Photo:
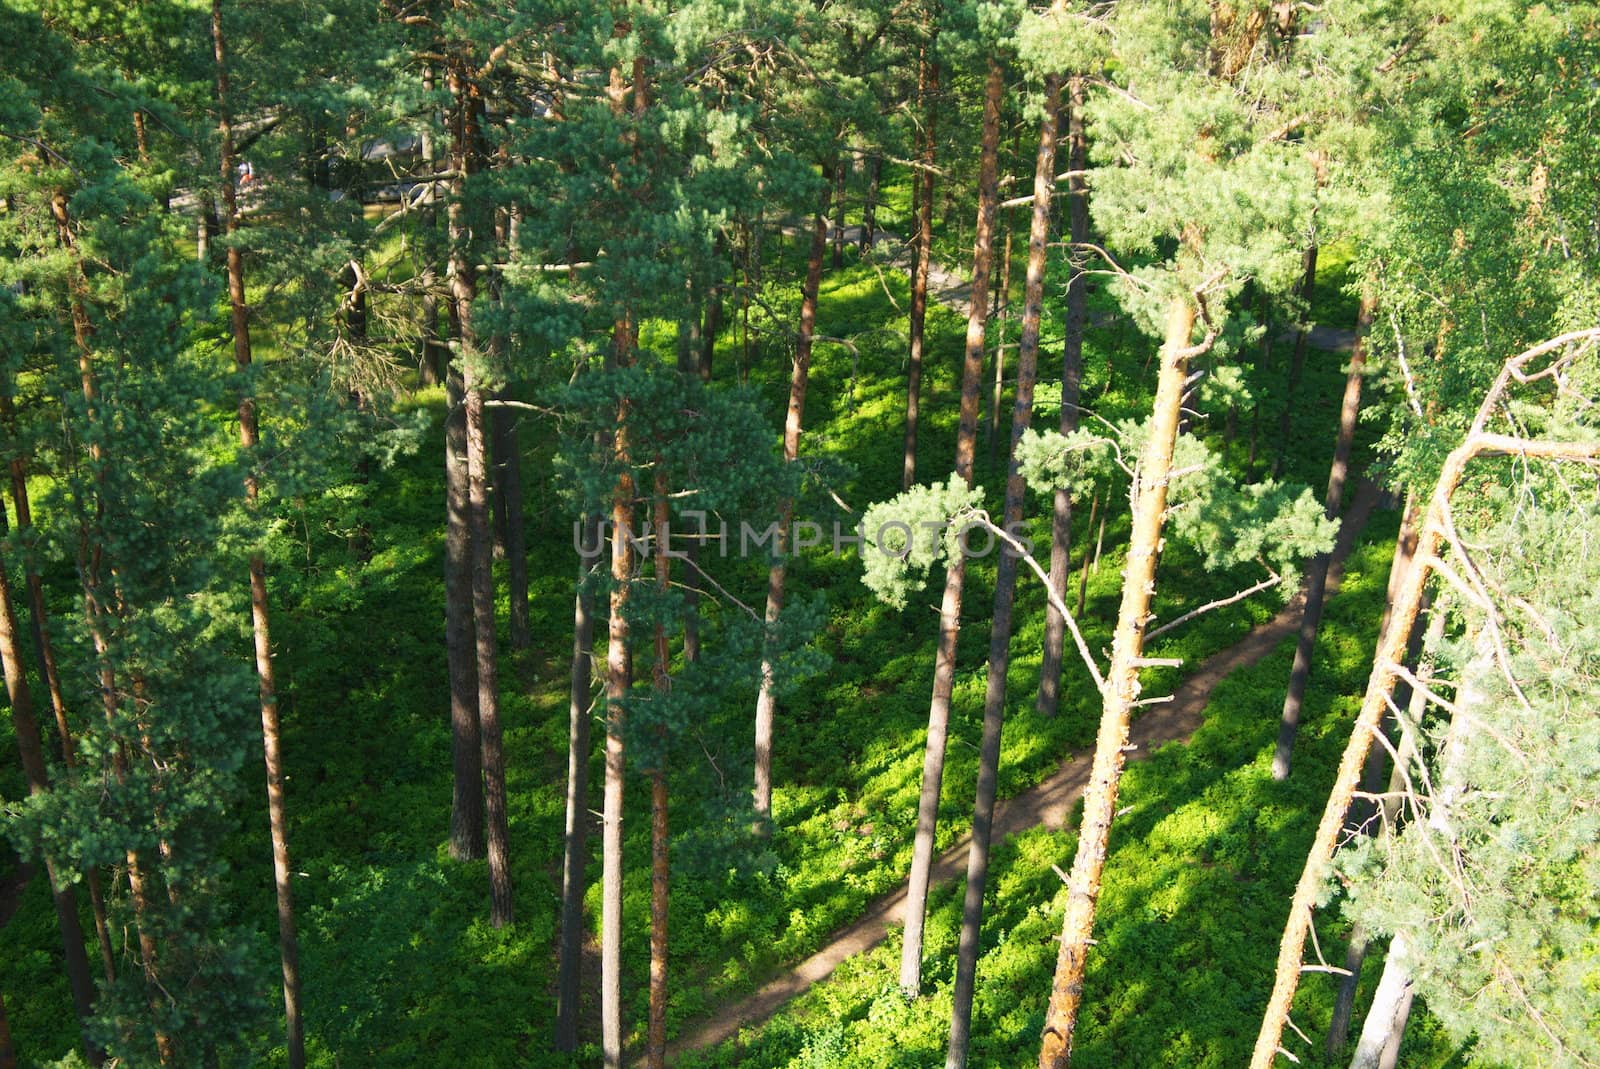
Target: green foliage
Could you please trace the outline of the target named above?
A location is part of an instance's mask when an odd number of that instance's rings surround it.
[[[929,571],[936,565],[966,551],[962,515],[982,499],[982,487],[968,487],[959,475],[952,474],[945,484],[918,485],[889,500],[868,507],[861,520],[863,581],[879,599],[899,610],[905,608],[909,596],[924,585]]]

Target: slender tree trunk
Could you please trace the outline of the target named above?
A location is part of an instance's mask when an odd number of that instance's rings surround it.
[[[248,565],[255,662],[258,684],[277,912],[289,1069],[303,1069],[306,1061],[298,960],[298,936],[293,904],[284,779],[264,556],[258,549],[250,554]],[[220,180],[228,235],[235,239],[241,226],[234,181],[233,133],[229,99],[229,69],[221,0],[211,0],[211,22],[216,73],[215,87],[220,139]],[[225,252],[235,363],[242,381],[247,379],[253,358],[244,283],[242,253],[237,240],[232,240]],[[238,405],[240,443],[250,465],[245,480],[246,499],[253,511],[258,505],[259,485],[254,465],[259,433],[254,396],[242,385]]]
[[[1001,421],[1005,366],[1005,355],[1009,314],[1010,280],[1012,253],[1012,231],[1008,224],[1004,235],[1000,282],[995,291],[995,311],[994,378],[991,402],[989,437],[989,462],[992,467],[996,461]]]
[[[450,830],[450,856],[458,862],[484,857],[484,808],[476,658],[472,606],[471,546],[464,386],[459,366],[449,366],[446,371],[445,472],[447,513],[445,563],[446,652],[449,681],[452,740],[453,789]]]
[[[493,547],[488,496],[488,452],[483,389],[478,383],[477,342],[472,310],[477,284],[463,193],[465,177],[477,167],[478,125],[482,104],[465,63],[457,57],[450,62],[449,85],[455,103],[452,134],[452,168],[456,174],[449,209],[451,289],[463,358],[461,364],[467,464],[467,524],[470,553],[471,598],[477,682],[478,729],[491,900],[490,921],[496,928],[512,923],[513,915],[502,739],[498,713],[497,644],[493,574]]]
[[[588,819],[588,773],[593,672],[592,649],[595,607],[590,572],[599,562],[601,542],[599,516],[588,512],[581,521],[578,572],[574,612],[574,633],[569,702],[569,741],[557,993],[556,1049],[567,1053],[576,1049],[583,936],[583,903]]]
[[[1326,873],[1338,845],[1350,805],[1372,743],[1390,701],[1399,663],[1409,642],[1433,562],[1443,540],[1450,501],[1468,464],[1478,456],[1510,453],[1537,458],[1588,459],[1600,452],[1593,443],[1522,439],[1490,434],[1484,429],[1491,414],[1497,410],[1515,373],[1539,356],[1600,335],[1598,330],[1572,332],[1553,338],[1509,360],[1487,394],[1464,441],[1447,456],[1437,480],[1406,571],[1393,590],[1392,609],[1376,650],[1373,670],[1291,902],[1279,950],[1273,988],[1254,1047],[1251,1069],[1269,1069],[1277,1054],[1301,972],[1305,941],[1313,920],[1313,909],[1323,894]]]
[[[1315,286],[1318,256],[1318,239],[1316,233],[1316,210],[1313,206],[1312,233],[1303,255],[1302,278],[1299,295],[1303,305],[1300,313],[1303,318],[1297,327],[1286,386],[1286,393],[1279,420],[1277,445],[1272,471],[1273,478],[1281,476],[1284,467],[1296,397],[1302,377],[1310,327],[1309,319]],[[1316,160],[1315,179],[1319,192],[1325,180],[1325,168],[1319,155]]]
[[[843,265],[845,201],[848,167],[842,157],[834,160],[833,175],[834,190],[831,207],[832,219],[832,269],[839,270]]]
[[[907,390],[902,489],[909,489],[915,482],[922,367],[925,347],[925,326],[931,257],[935,183],[936,140],[935,135],[940,69],[934,54],[935,37],[926,47],[919,65],[919,97],[923,105],[922,158],[923,168],[914,174],[917,203],[917,231],[913,245],[914,258],[908,327],[909,337]]]
[[[1281,781],[1288,777],[1317,635],[1324,604],[1331,553],[1321,553],[1313,560],[1307,572],[1306,597],[1272,765],[1273,779]],[[1335,448],[1325,499],[1325,517],[1336,520],[1340,512],[1358,418],[1366,353],[1365,336],[1371,325],[1375,303],[1371,297],[1363,297],[1356,327],[1358,332],[1344,389]]]
[[[997,570],[988,663],[979,767],[953,998],[952,1024],[945,1069],[964,1069],[967,1061],[977,963],[980,949],[983,908],[1001,748],[1018,557],[1008,548],[1002,548]],[[1017,373],[1002,528],[1014,531],[1022,520],[1026,487],[1014,452],[1031,423],[1047,260],[1062,78],[1047,75],[1034,185],[1022,319],[1018,345]]]
[[[1087,319],[1086,279],[1080,271],[1073,270],[1067,289],[1062,372],[1062,403],[1059,428],[1062,434],[1071,434],[1078,427],[1082,377],[1082,342]],[[1086,167],[1087,140],[1083,116],[1083,78],[1075,75],[1068,80],[1067,125],[1067,168],[1071,174],[1067,189],[1068,235],[1074,246],[1088,240],[1087,185],[1081,173]],[[1041,716],[1054,716],[1059,705],[1066,620],[1050,605],[1047,610],[1036,710]],[[1050,585],[1065,601],[1070,565],[1072,509],[1071,496],[1066,490],[1056,490],[1053,500],[1050,571]],[[1088,554],[1080,587],[1078,607],[1080,614],[1086,589]],[[1091,511],[1090,526],[1095,522]]]
[[[1078,616],[1082,616],[1086,600],[1086,589],[1093,555],[1085,547],[1080,574],[1077,599],[1074,612]],[[1098,495],[1091,497],[1091,509],[1088,527],[1093,528],[1096,513],[1098,509]],[[1102,517],[1102,531],[1104,522]]]
[[[531,645],[529,584],[524,503],[524,491],[516,416],[506,408],[496,408],[490,420],[495,467],[495,498],[503,504],[505,516],[505,551],[507,562],[510,643],[513,650],[527,650]]]
[[[1187,297],[1179,297],[1170,306],[1149,440],[1139,461],[1131,533],[1110,665],[1103,690],[1102,715],[1084,805],[1077,850],[1068,884],[1069,895],[1039,1058],[1040,1069],[1064,1069],[1069,1063],[1075,1026],[1082,1002],[1085,971],[1122,769],[1125,761],[1132,711],[1139,697],[1144,633],[1154,588],[1155,570],[1165,519],[1169,477],[1187,371],[1196,309]]]
[[[417,360],[420,384],[424,386],[438,385],[444,380],[446,356],[439,343],[438,332],[438,302],[436,290],[438,284],[435,195],[436,186],[432,182],[423,196],[418,218],[420,263],[417,280],[421,290]],[[428,121],[423,124],[420,136],[420,149],[423,171],[430,176],[436,172],[436,149],[431,126],[434,115],[430,112]],[[432,68],[425,68],[422,77],[423,90],[431,94],[435,86]]]
[[[632,668],[626,612],[633,567],[634,486],[631,468],[628,402],[620,404],[611,450],[618,474],[611,503],[611,567],[612,587],[609,599],[608,646],[605,695],[607,703],[602,863],[602,1049],[605,1069],[620,1069],[622,1064],[621,989],[620,981],[622,924],[622,827],[626,758],[624,736],[626,727],[624,701],[631,686]],[[624,315],[615,328],[612,362],[626,366],[633,362],[634,341],[631,323]]]
[[[786,465],[797,461],[814,336],[821,272],[827,232],[830,195],[825,188],[814,223],[802,298],[800,319],[783,442],[783,453]],[[776,704],[774,667],[770,653],[763,651],[755,716],[755,764],[753,802],[757,821],[764,834],[772,818],[772,741]],[[773,563],[769,569],[765,621],[769,629],[776,625],[784,603],[786,575],[794,502],[786,496],[779,504],[779,526]]]
[[[865,254],[873,247],[876,237],[876,214],[879,196],[882,165],[882,157],[874,155],[867,160],[867,188],[863,204],[863,222],[860,234],[860,251]]]
[[[686,286],[688,296],[688,310],[679,325],[678,372],[687,378],[698,374],[701,331],[702,280],[697,272],[692,272]],[[700,651],[699,622],[700,587],[696,563],[696,541],[690,540],[682,550],[690,561],[682,582],[683,592],[683,656],[686,663],[693,663],[698,660]]]
[[[650,775],[652,790],[651,869],[649,1011],[646,1060],[647,1069],[665,1069],[666,1043],[668,920],[670,872],[669,857],[668,792],[666,765],[668,741],[664,727],[658,729],[658,752]],[[666,535],[669,527],[668,488],[664,470],[658,465],[654,490],[654,560],[658,592],[664,597],[670,586],[670,558]],[[658,697],[665,698],[671,690],[669,637],[664,622],[654,626],[654,648],[653,685]]]
[[[87,524],[80,528],[79,567],[85,617],[95,655],[103,710],[109,733],[114,740],[111,751],[113,773],[119,786],[126,782],[127,764],[122,742],[118,693],[106,625],[108,610],[101,592],[102,545],[92,541]],[[61,244],[73,261],[70,279],[70,314],[78,356],[81,390],[87,419],[92,426],[100,420],[97,384],[93,363],[87,285],[64,191],[54,190],[49,201]],[[139,851],[129,846],[125,854],[136,931],[147,994],[154,1013],[159,1014],[160,971],[157,945],[152,928]],[[88,456],[97,469],[94,514],[97,523],[103,511],[104,450],[95,436],[89,437]],[[163,1028],[153,1029],[160,1064],[170,1066],[174,1054],[172,1038]]]
[[[30,794],[37,796],[49,793],[49,781],[42,740],[33,709],[30,689],[24,673],[20,636],[5,568],[0,563],[0,663],[3,667],[15,733]],[[104,1058],[90,1038],[89,1021],[94,1011],[95,991],[80,925],[76,895],[71,884],[62,879],[53,857],[46,853],[44,860],[63,944],[65,972],[80,1025],[85,1055],[91,1064],[99,1065]]]
[[[1409,1013],[1413,993],[1412,978],[1407,963],[1409,945],[1403,933],[1399,933],[1392,940],[1382,974],[1350,1065],[1350,1069],[1393,1069]]]
[[[905,923],[899,980],[902,990],[912,997],[920,993],[925,911],[935,847],[936,824],[941,790],[965,571],[965,557],[958,553],[948,562],[941,606],[933,684],[918,807],[918,815],[905,910]],[[998,150],[1000,115],[1004,92],[1003,68],[997,59],[990,57],[986,82],[972,291],[965,349],[955,464],[956,475],[972,486],[978,426],[987,310],[993,254],[993,233],[998,195]]]
[[[24,569],[35,643],[59,736],[63,762],[70,778],[77,776],[77,754],[48,623],[42,578],[29,562]],[[111,941],[101,877],[98,867],[91,867],[85,873],[103,974],[108,985],[116,980],[115,958]],[[30,497],[26,486],[26,466],[21,456],[12,456],[9,461],[13,501],[17,516],[17,532],[25,539],[32,526]],[[6,420],[9,430],[15,435],[9,399],[0,398],[0,413]]]

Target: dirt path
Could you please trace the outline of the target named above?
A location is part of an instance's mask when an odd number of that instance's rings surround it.
[[[825,947],[741,1001],[727,1005],[668,1045],[668,1057],[713,1046],[733,1037],[741,1028],[764,1022],[783,1005],[826,978],[846,959],[875,947],[901,919],[906,893],[904,886],[877,900],[857,922],[839,931]],[[1258,626],[1237,643],[1205,660],[1176,690],[1172,701],[1151,707],[1132,727],[1130,760],[1141,760],[1167,742],[1184,741],[1203,723],[1205,708],[1214,687],[1235,670],[1257,664],[1298,630],[1304,598],[1302,591],[1271,620]],[[998,843],[1019,832],[1042,826],[1053,831],[1063,827],[1086,783],[1093,756],[1092,749],[1074,754],[1048,779],[1024,793],[999,803],[994,823],[994,841]],[[1362,480],[1342,527],[1327,585],[1328,597],[1336,593],[1342,578],[1342,565],[1379,497],[1376,487]],[[965,872],[968,842],[966,836],[935,860],[931,882],[939,885]]]

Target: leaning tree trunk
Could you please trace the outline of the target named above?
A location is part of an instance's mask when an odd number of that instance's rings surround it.
[[[657,729],[658,750],[651,771],[651,868],[649,997],[646,1063],[647,1069],[666,1069],[666,1047],[668,920],[670,876],[669,853],[668,796],[666,765],[667,738],[664,726]],[[670,548],[666,540],[669,526],[668,485],[658,456],[654,501],[654,562],[657,590],[664,598],[670,586]],[[654,626],[654,648],[653,685],[657,696],[663,699],[671,692],[669,635],[663,621]]]
[[[1004,235],[1000,281],[995,290],[995,306],[993,318],[995,322],[994,373],[989,434],[989,462],[992,466],[996,461],[1001,420],[1005,367],[1005,353],[1010,304],[1010,280],[1013,232],[1008,224]]]
[[[917,199],[917,232],[913,242],[912,288],[908,321],[909,342],[902,489],[910,489],[915,479],[922,368],[925,345],[925,325],[932,250],[936,149],[935,130],[940,70],[933,52],[937,30],[927,45],[919,65],[919,94],[924,110],[921,169],[914,174]]]
[[[797,460],[813,344],[822,264],[828,227],[829,193],[825,188],[814,225],[802,295],[802,303],[783,442],[784,463],[792,465]],[[772,740],[776,701],[774,667],[770,653],[764,651],[760,669],[760,681],[755,713],[755,765],[753,798],[756,818],[764,832],[771,822],[772,772]],[[780,503],[775,555],[769,570],[765,620],[768,629],[775,627],[784,602],[787,560],[794,502],[786,496]]]
[[[598,514],[586,512],[581,522],[579,537],[579,562],[574,612],[574,633],[569,702],[569,741],[559,946],[558,953],[556,1050],[567,1052],[576,1050],[583,936],[583,906],[588,820],[588,773],[593,672],[592,648],[595,606],[590,574],[599,561],[600,527]]]
[[[1196,310],[1187,296],[1175,298],[1170,306],[1149,439],[1137,467],[1132,531],[1128,546],[1121,603],[1113,639],[1112,658],[1103,689],[1102,715],[1088,783],[1076,855],[1068,882],[1068,901],[1038,1062],[1040,1069],[1064,1069],[1069,1064],[1074,1031],[1082,1001],[1084,977],[1121,774],[1125,761],[1132,711],[1139,697],[1144,633],[1154,588],[1156,560],[1161,545],[1173,452],[1178,432]]]
[[[1068,435],[1078,428],[1082,375],[1082,345],[1087,316],[1086,278],[1081,271],[1073,270],[1067,286],[1059,431]],[[1083,114],[1083,78],[1075,75],[1069,80],[1067,111],[1068,223],[1074,258],[1080,245],[1089,239],[1087,184],[1081,174],[1086,167],[1087,142]],[[1065,634],[1065,619],[1051,604],[1047,608],[1036,710],[1043,716],[1054,716],[1058,708]],[[1053,499],[1050,569],[1050,586],[1064,601],[1069,574],[1072,514],[1071,495],[1064,489],[1055,490]],[[1080,586],[1079,609],[1081,613],[1084,590]]]
[[[1536,358],[1600,336],[1600,328],[1563,334],[1508,360],[1484,400],[1464,441],[1447,456],[1435,486],[1406,573],[1395,587],[1392,608],[1377,648],[1368,685],[1292,900],[1280,944],[1273,988],[1253,1050],[1251,1069],[1269,1069],[1277,1055],[1300,977],[1305,943],[1345,821],[1373,739],[1392,698],[1391,692],[1422,601],[1423,592],[1448,524],[1449,502],[1468,464],[1477,456],[1496,455],[1585,460],[1600,456],[1600,443],[1525,439],[1490,433],[1484,429],[1514,380]]]
[[[1314,202],[1313,207],[1311,236],[1303,253],[1302,276],[1299,294],[1303,306],[1299,311],[1305,318],[1297,326],[1286,383],[1285,396],[1279,419],[1277,446],[1272,469],[1273,478],[1281,476],[1285,463],[1296,397],[1302,376],[1309,337],[1311,306],[1314,294],[1318,259],[1318,240],[1316,232],[1316,206]],[[1319,192],[1325,180],[1325,169],[1320,156],[1316,156],[1315,183]]]
[[[1272,765],[1273,779],[1281,781],[1288,777],[1317,635],[1324,604],[1332,553],[1321,553],[1316,556],[1307,571],[1306,594],[1295,652]],[[1371,296],[1363,296],[1357,323],[1357,336],[1343,393],[1336,443],[1325,499],[1325,516],[1331,520],[1338,519],[1347,478],[1359,411],[1366,352],[1366,335],[1371,325],[1375,303]]]
[[[298,940],[293,905],[284,780],[264,555],[258,548],[250,554],[248,566],[255,663],[258,683],[277,914],[289,1068],[302,1069],[306,1062],[298,963]],[[236,367],[242,380],[247,381],[252,360],[251,342],[243,274],[242,252],[238,239],[240,218],[233,178],[234,168],[233,130],[229,102],[229,70],[221,0],[211,0],[211,23],[215,63],[215,87],[220,139],[220,179],[227,234],[231,237],[226,253],[227,282]],[[241,388],[238,404],[239,440],[250,466],[245,477],[245,496],[252,510],[258,507],[259,485],[254,463],[259,434],[255,399],[247,389]]]
[[[901,989],[913,997],[920,992],[922,948],[926,905],[934,853],[965,573],[965,557],[957,552],[948,563],[940,613],[935,665],[913,852],[905,909],[905,924],[899,978]],[[991,57],[986,84],[973,273],[965,351],[955,462],[956,473],[968,486],[972,485],[978,426],[988,298],[993,255],[993,232],[998,196],[997,164],[1000,114],[1004,91],[1004,71],[999,61]]]
[[[964,1069],[967,1061],[971,1019],[1000,758],[1017,566],[1017,555],[1003,547],[997,567],[979,766],[953,1000],[952,1021],[945,1069]],[[1018,344],[1017,377],[1002,528],[1014,531],[1021,524],[1026,488],[1014,451],[1031,422],[1047,258],[1062,78],[1054,75],[1046,77],[1044,110],[1039,139],[1029,237],[1023,313]]]
[[[30,689],[24,674],[20,636],[4,566],[0,563],[0,662],[3,666],[13,724],[30,795],[39,796],[49,793],[49,781],[42,740],[33,709]],[[77,900],[72,884],[61,879],[54,858],[46,852],[44,861],[63,945],[65,971],[80,1025],[85,1055],[92,1065],[99,1065],[103,1058],[90,1037],[89,1022],[94,1010],[95,992],[79,920]]]

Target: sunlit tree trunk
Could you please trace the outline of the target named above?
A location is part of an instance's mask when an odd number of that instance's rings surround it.
[[[1068,282],[1062,364],[1060,432],[1068,435],[1078,428],[1082,378],[1082,346],[1087,317],[1086,278],[1075,269]],[[1083,78],[1075,75],[1068,80],[1067,125],[1067,167],[1069,174],[1067,191],[1068,235],[1076,256],[1077,245],[1088,240],[1089,226],[1086,182],[1080,173],[1086,168],[1087,141],[1083,116]],[[1054,716],[1058,708],[1066,621],[1051,604],[1047,608],[1036,710],[1043,716]],[[1050,572],[1050,585],[1064,600],[1070,565],[1072,510],[1071,496],[1065,489],[1058,489],[1053,496]],[[1087,577],[1087,554],[1077,609],[1081,612]]]
[[[826,189],[815,218],[802,297],[799,328],[783,440],[784,462],[794,464],[798,454],[815,328],[822,262],[826,242],[830,196]],[[755,763],[754,810],[764,829],[771,819],[772,775],[772,742],[776,705],[774,667],[770,655],[764,652],[760,670],[760,680],[755,715]],[[786,496],[779,504],[778,530],[773,562],[769,570],[765,620],[769,628],[775,625],[783,606],[794,502]]]
[[[948,562],[940,612],[933,685],[919,797],[918,814],[905,909],[905,922],[899,980],[902,990],[913,997],[920,992],[925,911],[935,847],[936,827],[943,773],[966,562],[958,552]],[[998,59],[991,57],[986,82],[973,277],[965,350],[955,464],[956,475],[972,485],[979,415],[986,319],[993,254],[993,233],[998,195],[997,167],[1000,115],[1005,86],[1003,69]]]
[[[1008,548],[1002,548],[997,568],[977,784],[953,1000],[952,1021],[946,1069],[964,1069],[967,1058],[997,784],[1003,724],[1018,557]],[[1015,457],[1016,446],[1031,423],[1046,272],[1062,78],[1052,75],[1046,78],[1029,234],[1023,312],[1017,350],[1017,380],[1010,437],[1009,462],[1002,527],[1011,532],[1021,524],[1026,487]]]
[[[558,962],[556,1048],[567,1053],[576,1048],[583,936],[583,905],[588,822],[588,773],[593,673],[592,649],[595,608],[590,572],[599,563],[600,539],[599,516],[586,512],[579,531],[579,561],[574,613],[574,632],[569,701],[569,740]]]
[[[940,70],[934,51],[938,35],[936,30],[920,58],[918,95],[923,109],[921,168],[913,176],[917,201],[911,297],[908,321],[909,345],[902,489],[909,489],[915,481],[922,369],[925,346],[925,326],[931,258],[935,183],[936,142],[935,137]]]
[[[289,1069],[304,1069],[305,1049],[298,961],[298,936],[293,904],[283,764],[264,557],[259,548],[251,553],[248,565],[255,662],[258,684],[277,913]],[[241,224],[234,181],[233,131],[229,97],[229,68],[221,0],[211,0],[211,24],[215,63],[215,92],[220,138],[220,177],[227,232],[231,239],[226,252],[227,279],[235,362],[241,381],[247,381],[252,361],[250,330],[243,275],[243,253],[237,238]],[[255,399],[247,387],[242,386],[238,403],[239,437],[248,465],[244,491],[250,508],[258,507],[259,487],[255,466],[255,451],[260,439]]]
[[[666,1069],[667,968],[669,891],[670,887],[667,760],[667,740],[664,727],[658,731],[658,751],[650,776],[652,788],[650,938],[649,1007],[646,1060],[648,1069]],[[653,553],[657,591],[664,596],[670,585],[670,556],[666,537],[669,526],[668,489],[664,471],[658,466],[655,484],[653,520],[654,534]],[[671,690],[669,637],[665,625],[659,621],[654,628],[653,686],[658,696],[664,699]]]
[[[1084,977],[1126,750],[1132,713],[1140,693],[1143,644],[1164,526],[1172,457],[1178,431],[1196,309],[1188,296],[1175,297],[1170,305],[1149,438],[1138,464],[1132,530],[1128,545],[1121,602],[1113,639],[1111,664],[1105,679],[1101,719],[1084,802],[1077,850],[1068,883],[1068,900],[1039,1058],[1040,1069],[1064,1069],[1069,1064],[1073,1037],[1082,1001]]]

